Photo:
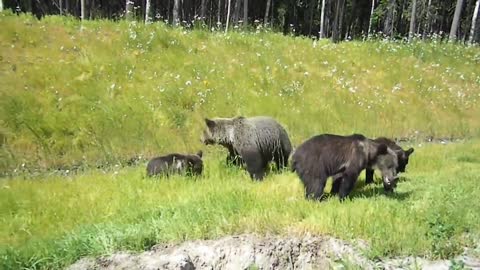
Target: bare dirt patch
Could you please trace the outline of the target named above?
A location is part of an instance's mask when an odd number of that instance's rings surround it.
[[[302,237],[285,237],[277,236],[259,237],[254,235],[247,234],[236,236],[230,236],[214,240],[204,240],[190,241],[179,244],[161,245],[156,245],[149,251],[137,254],[128,252],[121,252],[108,256],[97,258],[84,258],[67,268],[71,270],[86,269],[140,269],[148,270],[159,269],[179,269],[183,270],[204,269],[330,269],[343,269],[347,266],[357,266],[362,269],[449,269],[453,264],[474,269],[480,269],[480,258],[467,255],[468,251],[453,260],[446,260],[430,261],[420,258],[410,257],[373,261],[364,256],[360,250],[367,247],[365,243],[358,241],[354,245],[338,239],[327,237],[306,236]]]

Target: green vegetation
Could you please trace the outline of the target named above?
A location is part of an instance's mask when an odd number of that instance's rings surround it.
[[[480,48],[434,42],[406,44],[380,41],[333,44],[328,41],[315,42],[306,38],[285,37],[279,34],[263,32],[249,34],[238,32],[228,34],[174,29],[159,23],[148,25],[106,21],[86,21],[82,31],[78,20],[61,17],[48,17],[42,21],[26,16],[15,16],[2,13],[0,17],[2,28],[0,32],[0,142],[0,171],[37,167],[45,168],[117,162],[137,154],[151,155],[174,151],[195,151],[200,148],[199,135],[203,125],[203,117],[246,115],[271,115],[287,127],[295,145],[315,134],[326,132],[344,134],[356,132],[371,136],[475,136],[480,134],[480,96]]]
[[[334,197],[319,203],[304,200],[301,182],[293,173],[270,174],[264,182],[252,182],[246,172],[239,169],[224,167],[224,155],[207,151],[205,176],[196,180],[178,177],[170,179],[144,179],[144,166],[103,173],[94,171],[78,176],[3,180],[0,184],[0,269],[17,269],[21,267],[56,268],[71,263],[82,256],[106,254],[119,250],[144,250],[159,242],[181,241],[192,239],[210,239],[231,234],[252,232],[256,233],[297,234],[310,233],[331,235],[347,240],[364,239],[372,246],[367,252],[370,256],[425,255],[437,258],[451,258],[480,235],[480,212],[479,187],[480,163],[464,161],[469,157],[480,155],[480,141],[473,142],[445,145],[433,144],[417,147],[406,174],[395,195],[386,196],[380,183],[374,186],[363,186],[363,180],[359,181],[351,200],[341,203]]]
[[[203,116],[271,115],[286,126],[295,145],[315,134],[327,132],[345,134],[356,132],[371,136],[443,136],[476,137],[480,134],[480,64],[480,48],[437,43],[349,42],[335,45],[325,41],[314,43],[309,39],[286,37],[268,32],[223,34],[172,29],[161,24],[141,25],[104,21],[86,21],[82,31],[77,20],[52,16],[40,22],[28,16],[14,16],[2,13],[0,37],[0,172],[6,174],[15,168],[49,168],[73,164],[94,165],[98,162],[115,162],[139,153],[149,156],[165,152],[205,150],[205,175],[200,178],[144,179],[144,166],[102,171],[89,169],[84,174],[64,176],[21,174],[13,178],[0,180],[0,269],[34,268],[54,269],[70,264],[82,256],[107,254],[117,250],[144,250],[159,242],[216,237],[243,232],[290,234],[314,233],[332,235],[346,240],[363,239],[370,243],[369,256],[420,255],[449,259],[480,236],[480,184],[480,142],[477,137],[464,143],[416,145],[408,170],[395,195],[385,196],[380,185],[363,187],[360,180],[351,200],[341,203],[335,198],[319,203],[304,200],[301,183],[293,173],[271,174],[262,182],[252,182],[245,171],[224,166],[225,152],[218,147],[202,147],[199,141]]]

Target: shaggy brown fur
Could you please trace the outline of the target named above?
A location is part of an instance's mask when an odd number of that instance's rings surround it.
[[[303,143],[296,149],[292,157],[292,170],[297,173],[304,185],[306,198],[321,199],[327,178],[331,176],[335,179],[334,183],[333,192],[338,194],[342,201],[352,190],[360,172],[366,168],[378,167],[381,171],[384,179],[384,185],[389,186],[394,186],[396,181],[397,155],[384,144],[375,142],[367,138],[362,135],[356,134],[349,136],[343,136],[328,134],[314,136]]]
[[[187,154],[187,155],[175,153],[157,157],[150,160],[147,165],[147,176],[152,177],[150,176],[158,175],[169,176],[173,174],[177,174],[198,175],[202,174],[203,170],[202,151],[197,152],[199,153],[193,155]]]

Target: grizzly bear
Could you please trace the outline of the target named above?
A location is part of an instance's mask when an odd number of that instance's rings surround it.
[[[239,116],[234,118],[223,118],[205,119],[206,128],[203,133],[202,140],[205,145],[218,144],[226,148],[229,152],[227,157],[227,161],[239,165],[244,164],[251,178],[257,180],[263,180],[267,167],[270,161],[274,161],[278,170],[280,170],[288,165],[288,159],[292,149],[291,142],[285,129],[273,118],[264,116],[246,117]]]
[[[157,157],[150,160],[147,165],[147,176],[151,177],[155,175],[169,176],[173,174],[192,175],[198,175],[202,174],[203,170],[202,151],[197,152],[199,153],[193,155],[189,154],[181,154],[175,153]]]
[[[398,165],[397,170],[396,168],[397,173],[405,172],[406,167],[408,164],[409,160],[409,156],[414,152],[414,148],[409,148],[408,150],[404,150],[392,140],[384,137],[380,137],[373,140],[376,142],[381,143],[382,143],[386,145],[395,152],[398,158]],[[374,169],[372,168],[366,168],[366,175],[365,184],[369,184],[374,182]]]
[[[332,176],[334,180],[334,184],[332,188],[332,193],[337,193],[342,201],[351,191],[361,171],[367,168],[378,168],[382,173],[385,188],[391,189],[395,186],[397,177],[396,169],[398,165],[397,155],[383,143],[379,143],[369,139],[359,134],[355,134],[348,136],[344,136],[328,134],[321,134],[313,137],[302,143],[295,151],[292,157],[292,171],[296,172],[304,185],[306,198],[321,199],[326,182],[328,177]]]

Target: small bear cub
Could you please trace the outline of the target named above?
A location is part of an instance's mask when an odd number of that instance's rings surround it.
[[[199,153],[193,154],[182,154],[174,153],[162,156],[156,157],[150,160],[147,165],[147,176],[149,177],[157,175],[168,176],[175,174],[186,175],[190,176],[201,175],[203,171],[202,151],[197,152]]]

